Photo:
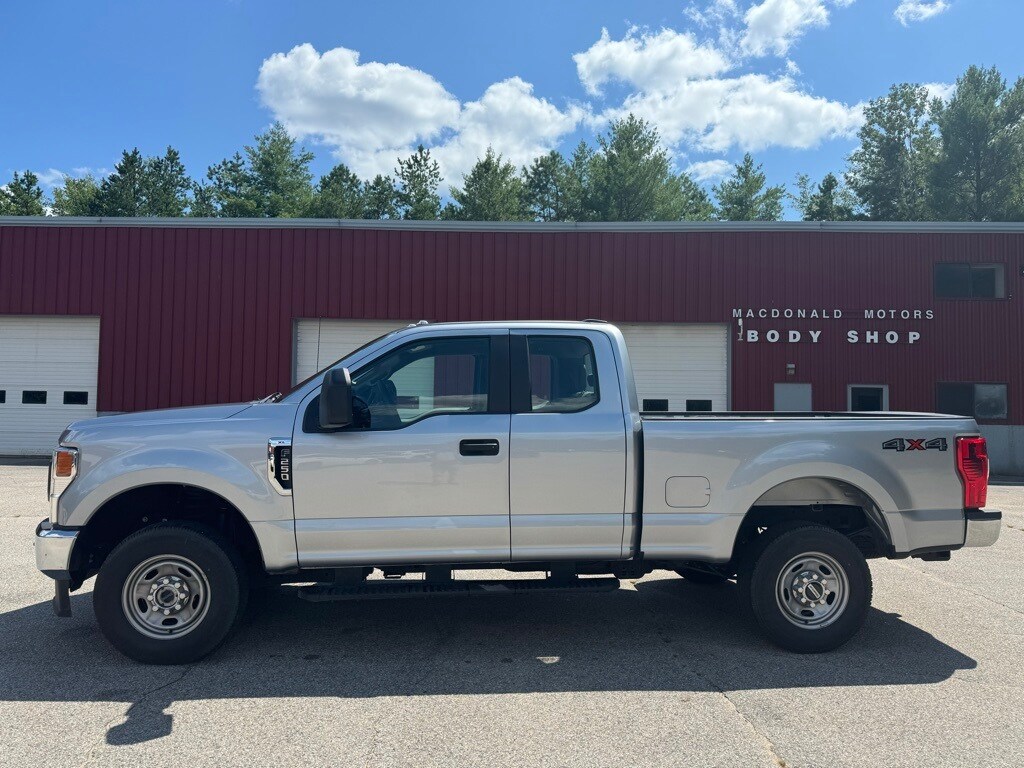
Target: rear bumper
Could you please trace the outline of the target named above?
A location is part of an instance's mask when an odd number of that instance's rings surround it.
[[[990,546],[996,543],[1000,533],[1002,514],[999,510],[990,510],[970,509],[965,511],[966,526],[964,547],[977,547]]]
[[[42,521],[37,527],[35,535],[35,551],[37,568],[45,575],[56,580],[68,581],[71,577],[70,572],[70,566],[73,549],[79,534],[79,530],[55,529],[48,519]]]

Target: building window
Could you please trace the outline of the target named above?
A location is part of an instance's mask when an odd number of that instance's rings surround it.
[[[47,400],[47,395],[46,391],[22,391],[22,404],[46,404]]]
[[[2,404],[6,402],[6,390],[0,390],[0,404]]]
[[[709,399],[686,399],[686,412],[708,412],[712,411],[712,401]]]
[[[1007,418],[1007,384],[949,383],[938,383],[936,387],[936,412],[966,416],[984,420],[998,420]]]
[[[884,385],[848,385],[848,410],[855,412],[876,412],[889,410],[888,395],[888,387]]]
[[[643,401],[642,410],[646,412],[669,412],[668,399],[651,399],[645,398]]]
[[[939,298],[1005,299],[1005,268],[1003,264],[976,264],[952,262],[934,264],[934,295]]]
[[[66,405],[88,405],[88,393],[85,391],[64,391],[63,396],[63,403]]]

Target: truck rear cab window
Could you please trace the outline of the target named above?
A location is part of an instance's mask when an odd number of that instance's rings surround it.
[[[1005,299],[1005,269],[1003,264],[977,264],[958,262],[942,262],[934,264],[934,295],[940,298]]]
[[[983,420],[1001,420],[1008,418],[1007,399],[1007,384],[955,383],[938,383],[936,387],[936,412],[965,416]]]
[[[587,338],[541,335],[527,337],[530,390],[530,411],[536,413],[570,413],[584,410],[599,402],[599,393],[595,357],[592,345]]]

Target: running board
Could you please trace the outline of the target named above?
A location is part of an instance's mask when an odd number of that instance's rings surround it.
[[[311,602],[384,599],[431,596],[478,596],[562,593],[577,592],[610,592],[619,588],[620,581],[612,576],[565,581],[539,580],[472,580],[435,583],[424,581],[369,581],[356,585],[319,584],[299,588],[298,597]]]

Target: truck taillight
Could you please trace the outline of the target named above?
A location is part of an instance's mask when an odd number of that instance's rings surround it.
[[[957,437],[956,442],[956,458],[957,470],[963,486],[963,507],[970,509],[979,509],[985,506],[987,499],[987,489],[989,473],[989,464],[985,437]]]

